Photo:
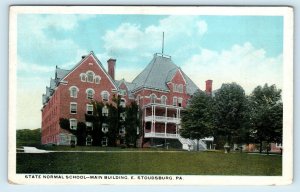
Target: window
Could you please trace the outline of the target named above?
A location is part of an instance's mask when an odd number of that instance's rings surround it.
[[[82,82],[86,82],[87,75],[85,73],[81,73],[80,76]]]
[[[122,89],[120,89],[119,92],[120,95],[125,96],[126,96],[126,90]]]
[[[136,99],[136,102],[138,106],[140,102],[140,96],[138,95]]]
[[[123,125],[119,131],[119,134],[125,134],[125,127]]]
[[[166,105],[166,102],[167,98],[164,94],[161,98],[161,104]]]
[[[183,85],[181,84],[179,84],[177,88],[178,88],[178,91],[179,93],[183,93]]]
[[[88,115],[92,115],[93,113],[93,105],[89,104],[87,104],[87,113]]]
[[[183,84],[173,84],[173,92],[176,92],[183,93]]]
[[[120,113],[120,117],[122,121],[125,121],[126,117],[126,113],[124,112],[122,113]]]
[[[92,89],[90,88],[86,90],[87,95],[87,99],[93,99],[95,91]]]
[[[86,129],[89,131],[93,130],[93,123],[91,122],[86,122]]]
[[[95,83],[98,84],[99,84],[101,79],[100,76],[95,76]]]
[[[108,141],[107,143],[108,140],[107,137],[102,137],[102,138],[101,142],[102,146],[107,146]]]
[[[177,106],[177,97],[173,97],[173,106]]]
[[[77,103],[71,102],[70,105],[70,113],[72,114],[76,114],[77,112]]]
[[[102,91],[101,96],[103,101],[108,101],[109,99],[109,93],[106,91]]]
[[[102,109],[102,116],[106,116],[107,118],[108,114],[108,110],[107,106],[104,106]]]
[[[108,124],[104,123],[102,125],[102,132],[107,133],[108,131]]]
[[[78,93],[79,89],[75,86],[71,86],[69,89],[70,93],[70,97],[77,98]]]
[[[76,130],[77,128],[77,119],[71,119],[69,120],[70,124],[70,129],[72,130]]]
[[[182,107],[182,103],[183,99],[182,98],[178,98],[178,106],[181,107]]]
[[[126,106],[126,100],[123,98],[121,98],[120,105],[121,106],[125,108]]]
[[[88,135],[86,138],[86,145],[92,145],[92,142],[93,140],[91,135]]]
[[[87,82],[89,82],[93,83],[94,79],[94,73],[92,71],[88,71],[90,72],[87,72]]]
[[[156,95],[155,94],[151,94],[150,97],[150,103],[155,103],[156,97]]]

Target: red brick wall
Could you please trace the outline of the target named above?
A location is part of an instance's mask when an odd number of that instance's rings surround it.
[[[100,67],[92,55],[87,58],[85,58],[83,62],[68,75],[64,79],[68,84],[60,84],[54,94],[51,98],[48,103],[44,108],[42,112],[42,143],[45,144],[49,142],[55,142],[55,136],[61,132],[67,132],[61,128],[60,130],[59,121],[60,118],[68,118],[66,119],[75,118],[79,122],[85,122],[86,104],[90,103],[90,101],[87,97],[86,90],[91,87],[95,92],[94,99],[98,101],[102,101],[101,93],[104,89],[109,92],[109,101],[110,103],[115,93],[111,91],[116,88],[112,83],[105,73]],[[88,71],[93,71],[95,75],[99,75],[101,79],[99,84],[81,81],[80,74]],[[69,88],[72,86],[76,86],[79,90],[77,98],[70,97],[70,92]],[[77,114],[70,114],[70,102],[77,102]]]

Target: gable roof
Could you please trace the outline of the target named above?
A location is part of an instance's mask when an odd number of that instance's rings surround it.
[[[69,71],[60,79],[62,80],[64,79],[70,74],[77,68],[88,58],[91,56],[96,60],[96,65],[97,63],[100,68],[101,68],[104,73],[108,78],[115,88],[117,89],[117,86],[115,82],[105,69],[100,61],[96,56],[92,50],[88,55],[87,55],[80,61],[70,70],[66,70],[64,71]]]
[[[166,56],[161,54],[154,54],[153,58],[143,71],[131,82],[135,84],[134,90],[140,89],[141,88],[145,88],[156,89],[164,91],[169,91],[169,89],[167,85],[167,82],[171,81],[174,76],[179,69],[182,72],[183,76],[187,83],[187,87],[186,85],[188,95],[189,94],[192,94],[199,89],[193,81],[176,65],[172,61],[170,56]]]

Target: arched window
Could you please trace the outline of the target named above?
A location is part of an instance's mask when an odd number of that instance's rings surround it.
[[[156,101],[156,95],[155,94],[151,94],[150,97],[150,103],[155,103]]]
[[[80,76],[82,82],[86,82],[87,75],[85,73],[81,73]]]
[[[87,82],[89,82],[93,83],[94,81],[94,72],[90,71],[89,71],[85,74],[87,74]]]
[[[101,95],[103,101],[108,101],[109,99],[109,93],[107,91],[103,91],[102,90]]]
[[[126,106],[126,100],[123,98],[121,98],[120,102],[120,106],[121,106],[125,108]]]
[[[78,93],[79,89],[75,86],[71,86],[69,89],[70,93],[70,97],[77,98]]]
[[[86,90],[87,98],[88,99],[93,99],[95,92],[93,89],[89,88]]]
[[[101,77],[99,76],[95,76],[95,83],[98,84],[100,83]]]
[[[166,102],[167,98],[164,94],[162,97],[161,95],[161,104],[166,105]]]
[[[102,132],[107,133],[108,131],[108,124],[104,123],[102,123]]]

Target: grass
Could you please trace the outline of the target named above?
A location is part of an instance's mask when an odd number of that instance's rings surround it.
[[[101,153],[81,153],[77,152],[69,153],[63,152],[36,154],[17,153],[17,173],[34,173],[57,174],[61,173],[66,174],[150,174],[207,175],[241,175],[256,176],[260,175],[273,176],[282,174],[282,158],[278,155],[274,156],[258,155],[250,155],[246,153],[235,153],[225,154],[222,152],[187,152],[181,151],[169,153],[154,151],[150,153],[146,152],[133,152],[119,153],[115,151],[114,153],[107,152]]]

